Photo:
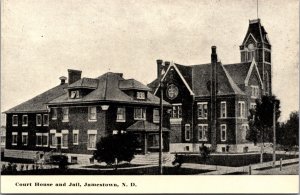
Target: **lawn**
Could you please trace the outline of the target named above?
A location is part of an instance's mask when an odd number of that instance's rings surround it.
[[[253,154],[237,155],[233,155],[220,154],[216,155],[211,155],[206,161],[198,155],[178,155],[183,158],[183,162],[186,163],[197,163],[202,164],[217,165],[226,166],[237,167],[244,166],[252,164],[256,164],[260,162],[260,154]],[[280,160],[281,157],[284,161],[286,159],[298,158],[298,155],[294,155],[276,154],[276,160]],[[267,162],[272,161],[272,154],[264,154],[263,157],[263,162]]]
[[[158,166],[153,166],[155,167],[147,167],[131,169],[108,170],[98,170],[76,169],[71,169],[61,170],[56,168],[52,169],[45,169],[33,170],[18,172],[11,173],[6,175],[157,175],[158,171]],[[168,167],[164,167],[163,171],[165,176],[166,175],[192,175],[199,174],[211,171],[209,170],[199,170],[184,168]]]

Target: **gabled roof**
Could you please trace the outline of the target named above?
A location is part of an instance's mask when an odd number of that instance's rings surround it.
[[[131,86],[130,83],[134,83],[134,86],[145,89],[149,89],[148,87],[139,82],[132,79],[128,81],[122,77],[119,73],[108,72],[97,78],[98,82],[97,88],[92,91],[88,94],[79,99],[70,99],[67,92],[59,97],[53,100],[48,103],[49,105],[70,104],[84,103],[101,102],[107,101],[110,102],[128,103],[137,104],[155,104],[155,105],[159,104],[159,98],[150,93],[148,93],[146,100],[136,100],[131,96],[127,94],[125,90],[119,88],[121,82],[123,82],[122,86]],[[170,103],[163,102],[166,106]]]
[[[65,93],[64,88],[68,87],[67,86],[67,84],[61,84],[63,85],[59,85],[33,98],[14,107],[6,111],[5,113],[15,113],[34,112],[46,112],[47,110],[47,108],[46,103],[60,96]]]
[[[158,125],[147,121],[141,120],[134,123],[134,124],[127,128],[127,131],[137,131],[142,132],[140,131],[147,132],[158,132],[159,130],[159,125]],[[170,130],[164,127],[161,129],[164,131],[168,131]]]
[[[238,85],[244,84],[246,78],[250,68],[251,64],[251,62],[247,62],[243,63],[227,64],[224,64],[224,67],[230,75],[235,83]]]
[[[248,83],[251,75],[253,71],[253,69],[256,73],[259,79],[260,83],[263,89],[264,84],[263,86],[263,82],[259,73],[259,71],[256,64],[255,60],[253,59],[251,63],[251,65],[248,71],[245,81],[245,86],[248,86]]]
[[[195,94],[196,98],[198,96],[210,96],[210,91],[208,90],[208,86],[211,79],[211,64],[205,64],[201,65],[196,65],[192,66],[193,68],[193,90]],[[231,77],[231,76],[226,70],[223,65],[219,62],[217,65],[217,72],[218,90],[217,95],[225,95],[240,94],[244,95],[244,93],[236,84]]]
[[[83,78],[75,82],[68,86],[68,88],[84,88],[93,89],[97,88],[98,84],[98,80],[97,79],[87,78]]]

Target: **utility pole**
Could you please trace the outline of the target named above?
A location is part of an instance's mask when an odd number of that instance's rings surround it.
[[[159,133],[159,174],[161,175],[163,174],[162,159],[162,133],[163,115],[163,89],[162,74],[162,60],[157,60],[157,64],[159,69],[159,77],[158,75],[160,90],[160,116]]]
[[[276,101],[274,101],[273,104],[273,163],[272,167],[275,167],[276,159]]]

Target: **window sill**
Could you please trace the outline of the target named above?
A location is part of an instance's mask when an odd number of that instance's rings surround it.
[[[12,146],[17,146],[17,143],[12,143]]]
[[[43,126],[41,124],[39,125],[37,124],[36,126]]]
[[[161,121],[153,121],[153,123],[157,123],[157,124]]]
[[[185,139],[185,141],[190,141],[190,139]]]
[[[61,147],[61,149],[68,149],[68,147]]]
[[[87,150],[98,150],[95,148],[87,148]]]
[[[45,124],[42,126],[47,126],[48,128],[49,124],[45,125]]]
[[[182,118],[170,118],[170,124],[181,124],[182,120]]]
[[[73,143],[73,145],[79,145],[79,143]]]
[[[23,127],[28,127],[28,124],[24,125],[21,126]]]
[[[207,139],[198,139],[198,141],[207,141]]]
[[[144,120],[145,121],[147,119],[143,118],[134,118],[134,120]]]
[[[221,140],[221,142],[225,142],[227,140]]]
[[[124,120],[118,119],[120,120],[116,120],[116,122],[125,122],[125,120]]]
[[[56,146],[51,145],[48,147],[52,148],[56,148]]]
[[[69,122],[69,120],[62,120],[62,122]]]
[[[51,120],[57,120],[57,118],[51,118]]]
[[[97,119],[88,119],[88,122],[97,122]]]
[[[19,125],[14,125],[14,124],[11,126],[16,127]]]

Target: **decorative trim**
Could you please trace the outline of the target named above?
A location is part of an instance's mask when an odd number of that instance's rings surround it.
[[[263,88],[263,83],[259,73],[259,70],[258,69],[255,61],[253,57],[252,63],[251,61],[251,65],[248,72],[244,83],[245,83],[245,86],[248,86],[249,80],[254,67],[255,67],[256,71],[258,75],[259,80],[261,84],[262,90]]]

